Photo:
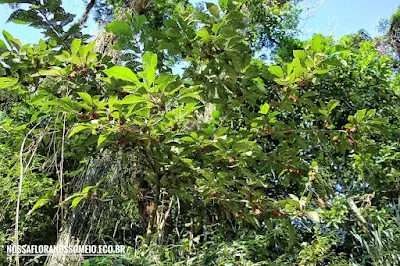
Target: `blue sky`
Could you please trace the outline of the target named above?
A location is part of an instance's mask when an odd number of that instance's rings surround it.
[[[315,33],[321,33],[325,35],[329,35],[331,34],[337,39],[347,34],[354,33],[363,28],[372,35],[374,36],[378,35],[377,28],[379,20],[389,18],[395,11],[400,4],[400,0],[304,0],[303,3],[305,10],[302,16],[303,20],[300,24],[303,33],[301,37],[302,39],[306,39],[310,37]]]
[[[362,28],[366,29],[371,35],[378,35],[376,28],[380,19],[387,18],[394,12],[400,3],[399,0],[304,0],[302,4],[305,10],[302,16],[302,21],[300,25],[301,32],[300,39],[306,39],[310,37],[315,33],[321,33],[325,35],[332,34],[336,39],[347,34],[356,32]],[[42,36],[39,30],[31,28],[25,25],[19,25],[5,22],[13,10],[7,5],[0,5],[0,31],[5,30],[11,33],[14,37],[18,38],[24,43],[36,43]],[[85,5],[82,0],[64,0],[62,5],[70,12],[77,15],[77,20],[83,12]],[[90,24],[86,32],[93,33],[97,32],[97,27],[91,19]]]

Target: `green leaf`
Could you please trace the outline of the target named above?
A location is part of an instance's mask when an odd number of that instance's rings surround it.
[[[212,115],[213,119],[217,120],[218,118],[219,120],[221,113],[220,115],[220,111],[216,110],[214,111],[213,111],[211,115]]]
[[[206,3],[206,6],[208,10],[214,17],[219,18],[219,10],[218,6],[212,3]]]
[[[293,53],[294,57],[297,58],[301,59],[305,59],[307,56],[304,50],[294,50]]]
[[[141,102],[145,102],[144,98],[141,96],[133,95],[129,95],[125,97],[123,98],[125,99],[120,100],[118,103],[122,105],[129,104],[137,103]]]
[[[71,44],[71,53],[72,55],[76,55],[78,52],[81,46],[81,40],[79,39],[74,39]]]
[[[31,77],[46,76],[63,76],[65,71],[65,69],[56,69],[52,68],[54,69],[42,70],[40,70],[40,71],[31,75]]]
[[[192,137],[188,136],[185,136],[181,138],[182,141],[187,142],[194,142],[194,139]]]
[[[368,111],[366,115],[367,118],[369,118],[375,114],[376,113],[376,109],[372,109]]]
[[[211,39],[211,37],[207,29],[205,28],[203,28],[201,29],[196,32],[197,36],[199,36],[202,40],[204,42],[209,42]]]
[[[222,10],[227,10],[228,5],[228,1],[230,0],[219,0],[219,6],[220,6]]]
[[[327,110],[323,109],[319,109],[318,111],[323,115],[327,117],[329,116],[329,114]]]
[[[175,21],[177,20],[169,19],[167,20],[166,20],[162,23],[165,23],[163,24],[169,27],[179,29],[179,26],[177,22]]]
[[[144,63],[145,68],[150,68],[152,70],[156,70],[157,68],[158,59],[157,61],[157,55],[151,52],[146,52],[143,57],[142,59],[143,65]]]
[[[216,136],[220,137],[224,135],[229,129],[229,127],[221,127],[221,129],[220,127],[216,133]]]
[[[135,30],[136,34],[137,33],[142,29],[142,27],[147,20],[147,18],[143,15],[137,15],[135,14],[133,22],[134,22],[133,26]]]
[[[82,191],[82,192],[84,195],[88,195],[88,194],[92,188],[95,188],[97,186],[89,186],[85,187]]]
[[[173,28],[172,29],[168,29],[164,32],[166,36],[174,38],[180,38],[182,35],[180,31],[180,30]]]
[[[27,215],[31,215],[35,210],[41,207],[50,202],[50,199],[48,198],[43,198],[39,199],[28,213]]]
[[[268,69],[270,73],[280,78],[283,78],[284,77],[284,73],[281,67],[276,65],[277,66],[270,66]]]
[[[313,71],[313,73],[323,75],[321,74],[325,74],[329,72],[331,70],[327,69],[317,69]]]
[[[7,47],[3,40],[0,40],[0,49],[4,49],[7,50]]]
[[[193,139],[198,139],[198,134],[195,132],[191,132],[190,135]]]
[[[303,98],[315,96],[320,95],[316,92],[312,91],[309,91],[305,92],[302,96]]]
[[[366,109],[362,109],[364,110],[358,110],[356,114],[357,123],[358,123],[362,122],[364,118],[366,113]]]
[[[108,135],[101,134],[101,136],[100,134],[98,140],[97,145],[99,146],[105,141],[107,140],[108,136]]]
[[[329,113],[339,105],[339,101],[335,100],[332,100],[328,103],[327,108]]]
[[[2,33],[5,39],[10,46],[11,47],[15,47],[17,51],[20,51],[20,49],[22,45],[20,41],[21,40],[19,40],[15,38],[8,32],[4,30],[3,31]]]
[[[74,199],[71,204],[72,209],[73,208],[77,208],[76,207],[83,198],[84,200],[84,197],[82,196],[81,196],[74,198]]]
[[[84,92],[77,92],[80,97],[85,101],[83,102],[89,103],[87,104],[92,105],[93,102],[91,97],[88,93]]]
[[[158,62],[157,57],[157,55],[151,52],[146,52],[143,57],[142,60],[144,67],[145,76],[147,83],[149,86],[154,82],[155,78],[156,71]]]
[[[0,89],[4,89],[12,87],[18,83],[18,79],[13,77],[0,77]]]
[[[87,129],[89,129],[89,127],[85,125],[80,125],[76,126],[73,130],[72,129],[68,136],[68,138],[72,137],[72,136],[81,131]]]
[[[132,33],[130,27],[128,23],[124,21],[114,21],[112,22],[107,24],[106,29],[107,32],[111,32],[117,35],[124,35],[130,37],[132,37]]]
[[[36,121],[40,114],[43,114],[41,113],[43,112],[39,111],[37,112],[36,112],[32,115],[30,120],[29,123],[32,123]]]
[[[288,223],[288,227],[289,241],[289,249],[291,249],[295,243],[296,239],[296,230],[292,224],[290,223]]]
[[[110,68],[103,71],[109,78],[114,77],[114,78],[123,80],[135,83],[139,83],[139,81],[137,77],[129,68],[121,66],[114,66]]]
[[[311,47],[313,51],[317,53],[321,51],[322,50],[322,46],[323,36],[320,34],[318,34],[314,36],[311,42]]]
[[[267,103],[263,104],[260,108],[260,113],[263,114],[267,114],[270,108],[270,105]]]
[[[190,115],[196,110],[200,108],[200,106],[197,106],[197,103],[190,103],[185,106],[184,107],[181,113],[180,111],[179,114],[180,119],[186,118],[186,117]]]

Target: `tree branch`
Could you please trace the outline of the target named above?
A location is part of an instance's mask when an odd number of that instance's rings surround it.
[[[96,2],[96,0],[91,0],[86,7],[84,12],[80,20],[79,20],[69,28],[72,29],[75,27],[80,27],[87,22],[89,15],[89,14],[91,10],[94,6]],[[69,36],[68,31],[67,31],[60,37],[64,40]]]
[[[91,0],[86,7],[86,8],[83,14],[81,19],[74,25],[72,26],[81,26],[85,23],[86,23],[87,20],[89,16],[89,14],[91,10],[94,6],[96,2],[96,0]]]

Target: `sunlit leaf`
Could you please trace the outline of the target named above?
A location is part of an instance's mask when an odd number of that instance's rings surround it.
[[[260,108],[260,113],[263,114],[267,114],[270,108],[270,105],[267,103],[263,104]]]
[[[202,40],[203,42],[207,42],[211,40],[211,37],[207,29],[205,28],[203,28],[201,29],[196,32],[197,36],[199,36]]]
[[[114,78],[123,80],[135,83],[139,83],[139,81],[137,77],[129,68],[121,66],[114,66],[110,68],[103,71],[108,77],[112,77]]]
[[[89,94],[85,92],[77,92],[78,94],[87,104],[92,105],[93,101],[92,102],[92,98]]]
[[[277,66],[270,66],[268,69],[270,73],[280,78],[284,77],[284,73],[281,67],[276,65]]]
[[[0,89],[10,88],[17,84],[18,83],[18,79],[17,78],[9,77],[0,77]]]
[[[73,128],[70,132],[68,136],[69,138],[76,134],[76,133],[80,133],[79,132],[89,128],[88,126],[84,125],[80,125],[76,126],[74,129]]]

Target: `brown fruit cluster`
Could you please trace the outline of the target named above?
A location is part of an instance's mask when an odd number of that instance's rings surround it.
[[[299,175],[304,173],[302,170],[298,169],[289,169],[289,173],[292,173],[299,174]]]
[[[351,136],[347,135],[349,136],[346,136],[346,138],[351,145],[356,145],[357,144],[356,140],[354,140]]]
[[[99,119],[99,114],[97,113],[93,110],[90,114],[91,118],[97,120],[95,119]]]
[[[299,102],[301,100],[294,95],[291,95],[287,98],[290,98],[288,99],[295,103]]]
[[[272,210],[271,213],[272,217],[275,218],[282,218],[286,216],[284,213],[279,210],[275,209],[276,210]]]
[[[355,127],[350,127],[352,128],[347,128],[346,131],[348,134],[355,133],[359,130]]]

